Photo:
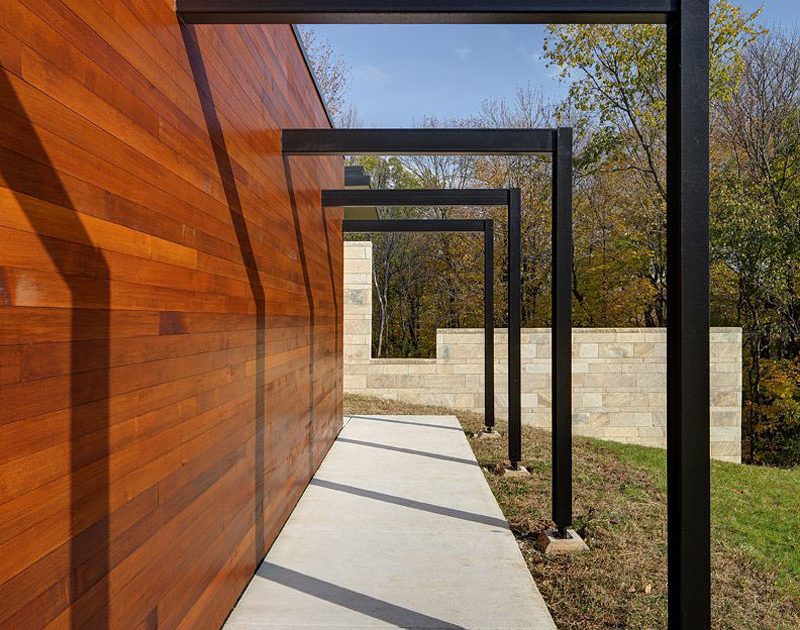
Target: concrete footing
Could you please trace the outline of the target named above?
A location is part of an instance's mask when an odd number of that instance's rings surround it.
[[[572,529],[567,529],[567,533],[568,537],[562,537],[557,530],[546,530],[540,533],[537,541],[539,547],[547,556],[568,555],[572,555],[582,553],[590,550],[583,539]]]
[[[503,472],[503,476],[508,477],[530,477],[530,472],[523,466],[519,465],[515,470],[515,468],[507,467]]]
[[[478,439],[483,440],[492,440],[501,439],[502,435],[496,430],[490,432],[484,429],[477,436]]]

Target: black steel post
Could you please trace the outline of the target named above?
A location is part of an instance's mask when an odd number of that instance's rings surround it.
[[[493,220],[485,220],[484,225],[484,343],[485,383],[484,390],[485,398],[484,405],[485,425],[487,432],[492,432],[495,425],[495,410],[494,401],[495,397],[494,378],[494,243]]]
[[[551,242],[552,270],[552,326],[551,331],[552,347],[551,351],[552,377],[552,517],[562,535],[566,534],[567,527],[572,524],[572,314],[572,261],[573,253],[572,220],[572,130],[568,128],[560,128],[557,132],[556,150],[552,162],[553,189],[552,198],[552,238]]]
[[[710,434],[709,382],[709,0],[681,0],[679,12],[671,17],[667,29],[667,280],[669,293],[667,317],[667,447],[668,515],[668,616],[670,630],[700,630],[710,628]]]
[[[522,458],[521,449],[521,322],[521,197],[520,188],[509,189],[508,220],[508,263],[509,267],[508,304],[508,364],[509,368],[508,381],[508,439],[509,459],[512,469],[517,469]]]

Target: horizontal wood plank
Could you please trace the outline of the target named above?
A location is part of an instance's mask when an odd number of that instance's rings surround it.
[[[320,191],[343,186],[341,158],[281,158],[280,129],[330,125],[291,29],[286,26],[195,28],[179,26],[171,0],[22,0],[5,4],[0,12],[0,399],[0,628],[154,627],[218,628],[252,575],[341,426],[342,241],[340,212],[320,208]]]

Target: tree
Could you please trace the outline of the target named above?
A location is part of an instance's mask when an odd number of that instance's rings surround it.
[[[800,97],[800,41],[797,34],[776,33],[757,42],[745,51],[742,75],[734,98],[718,103],[714,112],[712,199],[712,258],[721,275],[732,288],[714,292],[728,302],[725,309],[729,321],[743,327],[745,348],[745,426],[746,454],[749,461],[781,462],[783,456],[774,452],[789,442],[800,443],[798,423],[798,391],[786,385],[798,372],[800,349],[800,297],[798,293],[798,274],[800,270]]]
[[[623,173],[627,176],[625,184],[632,202],[628,209],[629,238],[648,255],[648,268],[642,271],[652,288],[653,301],[644,314],[647,324],[663,326],[666,320],[666,258],[665,227],[666,187],[665,183],[666,28],[658,25],[560,25],[548,27],[544,53],[550,64],[561,69],[561,78],[570,83],[567,107],[577,114],[578,135],[584,134],[588,140],[577,167],[586,172]],[[734,90],[743,67],[742,51],[760,32],[755,22],[759,12],[747,13],[727,0],[718,0],[711,10],[711,97],[713,101],[729,99]]]
[[[354,106],[347,104],[347,94],[350,88],[349,75],[349,69],[342,56],[335,51],[330,41],[319,37],[315,30],[307,26],[301,26],[299,31],[311,65],[311,69],[327,109],[337,127],[352,127],[357,126],[357,112]]]

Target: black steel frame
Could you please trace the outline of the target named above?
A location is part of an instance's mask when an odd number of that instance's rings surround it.
[[[464,154],[518,154],[547,152],[553,155],[552,180],[553,191],[552,212],[552,433],[552,518],[563,535],[572,521],[572,321],[571,317],[572,265],[572,129],[422,129],[284,130],[283,135],[283,151],[285,155],[306,156],[337,154]],[[521,459],[521,393],[520,316],[521,290],[520,213],[511,209],[520,207],[519,190],[500,190],[334,191],[325,194],[338,196],[337,205],[503,205],[502,196],[508,194],[509,220],[509,460],[515,468]]]
[[[283,155],[318,155],[387,152],[390,148],[387,136],[406,154],[426,153],[451,154],[473,153],[490,154],[523,153],[521,138],[537,145],[526,153],[549,152],[553,158],[553,226],[561,225],[561,240],[572,241],[572,129],[434,129],[321,129],[286,130],[283,134]],[[519,188],[506,190],[382,190],[337,192],[339,205],[508,205],[508,457],[512,468],[517,469],[522,458],[522,399],[521,306],[522,302],[521,201]],[[553,265],[553,396],[565,404],[552,406],[552,438],[553,518],[559,530],[565,533],[572,520],[572,327],[571,308],[563,308],[563,303],[572,304],[572,247],[556,249],[564,243],[554,238],[552,251]],[[556,277],[556,258],[568,273]],[[558,334],[557,326],[567,326],[567,334]],[[556,374],[565,376],[562,380],[555,379]]]
[[[397,220],[380,219],[376,220],[343,220],[343,233],[436,233],[453,232],[482,233],[484,237],[484,281],[483,285],[484,299],[484,413],[486,432],[493,432],[495,424],[494,348],[494,242],[493,221],[489,219],[476,220],[464,219],[403,219]],[[338,206],[343,204],[332,203],[327,205]]]
[[[667,331],[668,555],[669,628],[710,628],[710,453],[709,366],[709,129],[709,0],[426,0],[252,0],[176,0],[176,11],[185,23],[568,23],[661,23],[667,26],[667,209],[669,301]]]
[[[379,219],[366,221],[362,220],[343,221],[343,232],[484,232],[484,358],[485,388],[484,392],[485,424],[487,431],[493,432],[495,424],[494,339],[494,241],[493,220],[476,220],[454,219],[447,220],[427,219]],[[519,205],[512,205],[512,189],[446,189],[418,190],[323,190],[321,196],[321,207],[377,206],[506,206],[509,218],[515,212],[519,215]],[[509,458],[513,466],[513,456],[521,457],[521,431],[509,432]],[[513,301],[520,301],[521,286],[513,287],[509,282],[508,293],[509,308]],[[511,242],[521,242],[518,234],[513,240],[509,235],[508,257],[511,264]],[[511,384],[511,356],[516,353],[511,349],[509,335],[509,388]]]
[[[304,129],[283,131],[283,156],[310,156],[395,153],[404,154],[467,154],[490,155],[546,153],[553,157],[553,192],[552,201],[553,227],[562,226],[560,239],[553,239],[553,272],[554,302],[552,336],[554,351],[552,355],[553,371],[567,380],[554,387],[552,409],[553,449],[553,520],[563,533],[572,522],[571,335],[571,309],[562,305],[571,303],[572,247],[562,249],[563,241],[571,242],[572,130],[560,129]],[[507,202],[498,201],[495,205],[508,205],[509,312],[508,317],[509,359],[509,415],[508,422],[509,460],[512,468],[517,469],[521,460],[521,197],[519,189],[509,189]],[[452,205],[478,205],[470,195],[481,195],[486,206],[498,191],[396,191],[345,191],[353,196],[341,196],[339,200],[368,205],[411,205],[415,201],[420,205],[447,205],[448,200],[456,201]],[[567,464],[555,461],[565,454],[568,459]],[[562,275],[560,283],[556,275],[559,269]]]

